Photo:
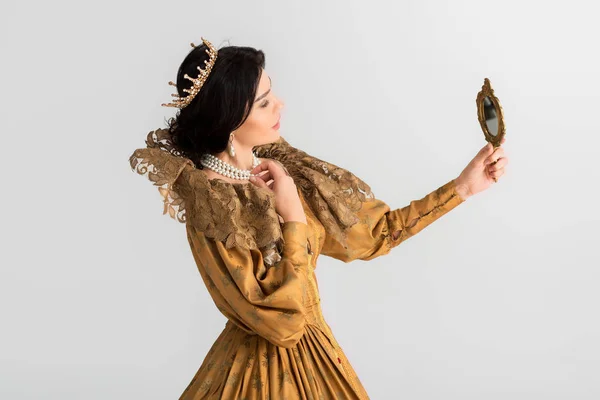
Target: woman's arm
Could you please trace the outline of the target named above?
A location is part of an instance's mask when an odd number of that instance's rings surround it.
[[[282,232],[284,243],[281,260],[272,266],[265,265],[261,251],[257,249],[246,249],[238,247],[227,249],[223,242],[210,239],[189,224],[187,228],[189,242],[200,273],[218,309],[230,320],[245,331],[258,334],[277,346],[289,348],[295,346],[304,333],[305,321],[305,312],[304,305],[308,275],[308,226],[300,221],[288,221],[283,223]]]
[[[402,242],[413,236],[466,200],[459,193],[455,178],[421,199],[413,201],[407,206],[393,210],[383,201],[375,199],[364,202],[358,213],[359,222],[346,230],[348,248],[344,248],[342,244],[329,235],[326,235],[321,253],[345,262],[356,260],[370,260],[388,253]]]

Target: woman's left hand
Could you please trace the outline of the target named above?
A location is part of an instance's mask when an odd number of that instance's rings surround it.
[[[494,149],[492,144],[490,143],[483,147],[473,159],[455,180],[458,194],[464,199],[487,189],[503,175],[505,171],[504,169],[508,162],[508,158],[505,155],[504,150],[501,146]],[[500,144],[505,143],[505,138],[503,138]]]

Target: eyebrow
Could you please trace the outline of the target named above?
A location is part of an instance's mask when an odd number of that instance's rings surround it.
[[[268,90],[262,95],[255,100],[255,102],[258,102],[259,101],[266,96],[267,96],[267,95],[271,90],[271,88]],[[271,79],[269,76],[270,83],[271,81],[271,87],[272,85]]]

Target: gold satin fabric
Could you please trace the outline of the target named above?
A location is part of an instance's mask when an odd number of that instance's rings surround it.
[[[197,372],[181,396],[179,400],[222,399],[244,399],[248,400],[269,399],[370,399],[366,391],[323,317],[315,271],[318,257],[322,254],[347,262],[355,260],[370,260],[388,253],[403,241],[411,237],[464,201],[456,191],[455,181],[452,180],[421,199],[412,201],[408,206],[393,210],[383,201],[375,199],[364,202],[357,214],[360,221],[347,230],[347,249],[331,236],[326,235],[323,227],[301,195],[308,223],[289,221],[281,225],[284,242],[281,260],[271,266],[265,263],[260,250],[237,247],[227,249],[224,243],[207,237],[191,223],[186,224],[187,237],[200,274],[216,306],[228,319],[224,329],[213,344]]]

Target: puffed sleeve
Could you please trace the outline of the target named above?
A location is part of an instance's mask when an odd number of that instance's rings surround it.
[[[408,206],[392,210],[386,203],[378,199],[371,199],[362,203],[361,208],[358,212],[359,222],[347,229],[347,249],[330,235],[325,236],[321,254],[346,262],[357,260],[370,260],[388,253],[403,241],[413,236],[460,204],[465,201],[456,191],[456,185],[453,179],[421,199],[411,201]]]
[[[220,311],[230,320],[247,332],[258,334],[277,346],[289,348],[297,344],[304,332],[306,314],[304,308],[308,275],[308,225],[298,221],[285,221],[282,226],[283,248],[280,260],[271,266],[267,266],[259,249],[249,249],[238,246],[227,249],[224,243],[207,237],[191,225],[187,227],[188,238],[196,264],[213,300]]]

